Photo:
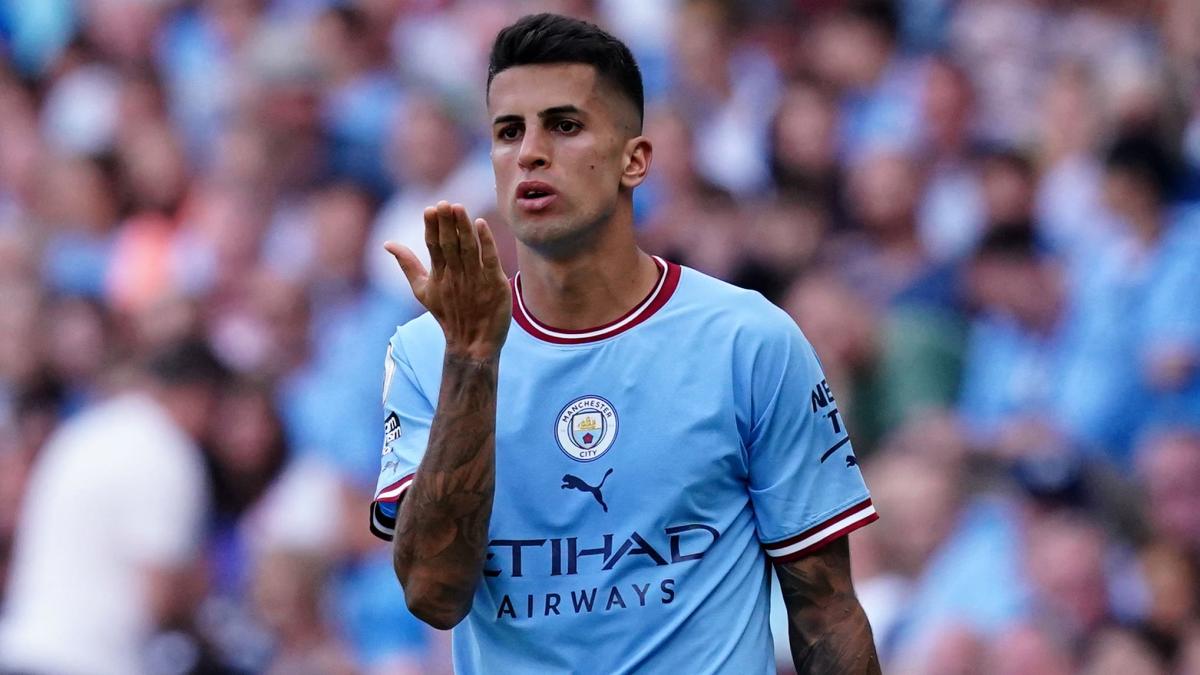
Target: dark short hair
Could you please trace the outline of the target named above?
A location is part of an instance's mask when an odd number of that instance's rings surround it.
[[[1044,258],[1047,252],[1037,233],[1034,224],[1030,221],[1026,220],[1010,223],[1004,223],[993,226],[984,232],[976,246],[974,253],[975,259],[1003,260],[1013,262],[1021,261],[1025,262],[1038,260]]]
[[[986,167],[1000,167],[1009,169],[1032,181],[1036,173],[1036,168],[1033,160],[1029,154],[1018,147],[1006,144],[991,143],[982,145],[976,149],[975,154],[977,161]]]
[[[222,385],[230,379],[230,372],[203,339],[188,337],[170,343],[158,348],[146,358],[145,369],[150,375],[163,384],[170,386],[214,385]]]
[[[893,0],[852,0],[843,11],[854,20],[862,22],[870,26],[885,36],[889,42],[895,42],[898,38],[901,27],[901,21],[899,12]]]
[[[608,81],[636,107],[640,124],[644,119],[644,94],[641,72],[631,51],[623,42],[595,25],[578,19],[549,13],[543,13],[524,17],[499,32],[490,52],[487,85],[488,92],[495,76],[508,68],[525,65],[564,63],[580,63],[594,67],[599,77]]]
[[[1105,166],[1110,171],[1117,171],[1129,173],[1155,191],[1160,198],[1165,197],[1171,192],[1177,178],[1177,168],[1175,159],[1160,140],[1150,133],[1136,131],[1123,134],[1115,139],[1105,154]]]

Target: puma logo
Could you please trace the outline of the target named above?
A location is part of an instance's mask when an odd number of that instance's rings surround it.
[[[562,477],[563,482],[560,489],[574,489],[583,492],[591,493],[596,500],[602,507],[605,513],[608,509],[601,492],[604,483],[613,471],[610,467],[605,473],[599,485],[594,487],[586,483],[580,478],[570,474],[566,474]]]
[[[852,455],[848,455],[846,458],[846,464],[848,468],[855,466],[858,464],[856,457]]]

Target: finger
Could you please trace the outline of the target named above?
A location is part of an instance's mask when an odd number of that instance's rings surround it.
[[[477,269],[481,266],[478,240],[476,234],[465,208],[457,203],[453,208],[453,212],[463,266],[467,269]]]
[[[413,290],[415,296],[420,297],[428,278],[428,272],[413,251],[407,247],[388,240],[383,247],[395,258]]]
[[[498,272],[501,276],[505,276],[499,257],[498,250],[494,237],[490,227],[484,219],[480,218],[475,220],[475,228],[478,233],[478,237],[480,244],[480,251],[483,267],[490,272]]]
[[[438,229],[437,237],[445,259],[445,264],[448,269],[456,271],[463,269],[459,249],[458,236],[454,222],[454,218],[450,204],[442,200],[436,206]]]
[[[445,258],[438,239],[438,224],[436,207],[426,207],[423,213],[425,228],[425,241],[431,258],[431,273],[436,276],[441,274],[445,266]]]

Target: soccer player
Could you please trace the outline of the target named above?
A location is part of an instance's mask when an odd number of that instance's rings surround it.
[[[384,385],[385,437],[371,529],[393,543],[395,569],[413,613],[436,628],[455,628],[454,657],[458,673],[775,673],[768,617],[769,559],[783,584],[796,667],[802,673],[878,673],[870,626],[852,590],[846,534],[876,518],[840,414],[811,347],[789,317],[759,296],[642,252],[635,243],[631,193],[648,176],[653,146],[642,134],[643,90],[636,62],[624,44],[589,23],[545,14],[527,17],[500,32],[491,51],[487,96],[498,204],[519,242],[519,271],[510,282],[502,271],[489,225],[444,201],[424,211],[430,270],[406,247],[387,245],[428,313],[399,328],[388,345]]]

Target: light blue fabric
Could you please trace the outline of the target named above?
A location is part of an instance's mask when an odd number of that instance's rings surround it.
[[[357,662],[368,667],[381,667],[395,659],[405,659],[419,662],[429,650],[429,629],[408,611],[402,588],[397,584],[389,549],[384,548],[337,571],[334,582],[335,590],[336,613],[349,644],[355,653]]]
[[[224,129],[230,122],[236,103],[234,68],[234,46],[225,39],[211,14],[202,8],[186,8],[175,13],[165,21],[156,36],[155,59],[161,70],[170,113],[174,124],[183,138],[190,156],[204,166],[210,163],[219,144],[218,140]]]
[[[657,313],[625,332],[584,344],[551,344],[514,322],[501,357],[498,395],[496,489],[485,572],[468,618],[454,630],[454,654],[457,673],[775,673],[765,555],[802,554],[819,539],[840,537],[850,519],[864,525],[873,513],[844,426],[813,351],[792,320],[756,293],[741,290],[686,268],[671,268],[680,276],[677,290]],[[399,329],[390,344],[391,375],[384,408],[398,420],[386,438],[377,494],[386,493],[416,471],[426,445],[440,386],[444,339],[434,319],[426,314]],[[375,510],[375,518],[394,519],[394,503]]]
[[[1061,428],[1079,447],[1099,449],[1118,465],[1127,463],[1138,435],[1156,424],[1200,423],[1200,368],[1180,387],[1171,391],[1156,389],[1148,376],[1154,351],[1166,347],[1184,348],[1200,355],[1200,222],[1192,212],[1180,211],[1169,217],[1167,230],[1153,246],[1142,251],[1126,240],[1095,249],[1085,274],[1081,269],[1071,283],[1071,299],[1056,330],[1047,335],[1035,335],[1008,317],[986,315],[972,325],[960,397],[960,411],[977,441],[988,442],[1005,422],[1020,416],[1039,416]]]
[[[925,73],[918,66],[898,58],[888,65],[873,86],[846,93],[841,103],[840,145],[844,159],[853,163],[881,150],[902,151],[910,149],[916,141],[916,135],[920,127],[920,102],[913,92],[921,91]]]
[[[390,187],[386,157],[386,144],[379,141],[386,138],[398,112],[402,98],[401,90],[388,74],[383,72],[372,72],[360,76],[333,90],[325,101],[323,113],[325,126],[332,138],[331,161],[335,175],[356,181],[383,196]]]
[[[1128,461],[1131,445],[1140,433],[1158,423],[1200,422],[1200,370],[1193,369],[1188,380],[1175,390],[1161,390],[1150,381],[1150,364],[1155,353],[1164,348],[1184,348],[1200,355],[1200,221],[1196,210],[1179,209],[1165,216],[1165,231],[1153,245],[1140,251],[1129,243],[1110,245],[1095,258],[1092,273],[1079,288],[1077,354],[1073,370],[1065,374],[1071,429],[1108,447],[1117,461]]]
[[[0,0],[0,36],[5,44],[0,52],[7,51],[18,68],[26,75],[41,75],[69,42],[77,26],[76,3],[71,0],[41,0],[37,3],[24,0]]]
[[[381,388],[378,354],[373,350],[364,349],[362,345],[379,344],[404,316],[402,305],[386,294],[370,289],[349,293],[339,298],[327,296],[315,299],[312,326],[312,355],[308,363],[281,383],[277,400],[290,446],[300,455],[316,455],[336,466],[358,484],[369,485],[376,475],[377,465],[367,448],[378,448],[377,413]]]
[[[43,253],[42,266],[42,275],[45,285],[58,293],[95,298],[101,297],[104,291],[106,272],[110,264],[112,249],[112,237],[67,231],[52,235]]]
[[[881,647],[881,657],[885,662],[923,648],[937,635],[951,626],[964,626],[985,637],[997,637],[1029,614],[1030,591],[1022,570],[1022,536],[1019,515],[1011,504],[999,499],[985,497],[974,501],[965,507],[952,533],[932,557],[905,603],[905,610],[889,633],[878,637]]]

